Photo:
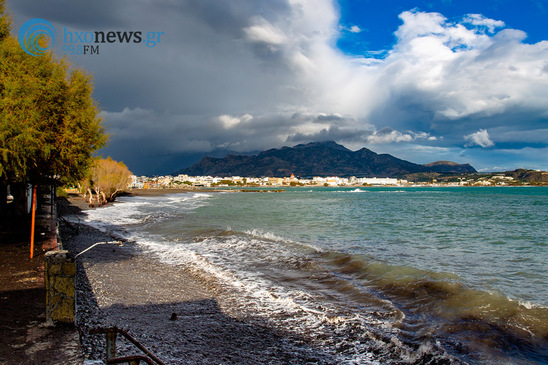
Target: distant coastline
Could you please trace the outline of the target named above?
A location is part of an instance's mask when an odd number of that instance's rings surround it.
[[[170,188],[163,188],[158,188],[136,189],[130,189],[123,195],[130,196],[158,196],[167,194],[182,193],[194,192],[201,189],[193,188],[188,189],[184,188],[176,188],[178,187]]]
[[[128,187],[130,193],[137,195],[163,194],[161,190],[167,190],[171,193],[192,191],[217,188],[223,189],[258,188],[312,187],[352,187],[356,188],[363,187],[425,187],[448,186],[452,187],[465,186],[548,186],[548,172],[523,170],[524,172],[518,170],[502,173],[482,173],[460,175],[438,176],[427,179],[401,179],[381,177],[369,178],[359,178],[353,177],[347,178],[335,176],[331,177],[298,178],[294,176],[280,178],[276,177],[267,177],[263,178],[234,176],[228,177],[196,176],[183,175],[171,176],[172,175],[151,177],[145,176],[132,176],[132,180]]]

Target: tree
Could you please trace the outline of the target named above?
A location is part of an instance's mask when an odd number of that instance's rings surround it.
[[[81,187],[84,193],[89,192],[90,199],[93,199],[91,192],[92,188],[95,192],[97,200],[101,205],[105,203],[114,201],[118,193],[124,191],[128,186],[131,180],[132,173],[123,162],[118,162],[109,157],[106,159],[96,159],[90,170],[90,176],[81,183]]]
[[[72,66],[64,59],[58,59],[51,53],[38,57],[30,56],[23,51],[14,37],[10,35],[11,21],[5,7],[5,0],[0,0],[0,188],[0,200],[6,200],[2,193],[7,185],[17,183],[48,184],[62,184],[82,179],[91,165],[93,152],[104,146],[107,138],[102,127],[97,104],[92,97],[93,87],[91,77],[81,70]]]

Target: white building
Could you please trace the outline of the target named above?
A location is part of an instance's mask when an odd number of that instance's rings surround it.
[[[375,185],[396,185],[398,184],[398,180],[394,178],[380,178],[374,177],[372,178],[362,178],[356,179],[358,183],[362,184]]]

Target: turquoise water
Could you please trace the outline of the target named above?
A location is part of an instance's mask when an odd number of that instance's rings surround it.
[[[352,254],[363,254],[380,261],[397,265],[405,265],[433,271],[454,273],[474,287],[500,291],[512,297],[548,306],[548,188],[528,188],[424,188],[316,189],[312,190],[296,189],[274,194],[224,194],[213,203],[196,210],[193,220],[206,221],[208,226],[222,229],[229,227],[236,231],[259,229],[295,241],[307,243],[323,249],[335,250]]]
[[[166,262],[196,266],[239,291],[236,301],[243,307],[253,304],[256,310],[281,326],[304,334],[341,356],[341,362],[421,363],[427,355],[442,361],[461,361],[475,363],[548,363],[548,187],[441,188],[292,188],[280,193],[195,193],[150,197],[124,198],[124,203],[91,212],[90,221],[99,226],[119,229]]]

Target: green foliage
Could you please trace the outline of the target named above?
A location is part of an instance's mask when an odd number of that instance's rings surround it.
[[[5,1],[6,0],[0,0],[0,41],[1,41],[8,36],[9,36],[11,28],[11,19],[9,15],[6,10]]]
[[[173,183],[179,186],[181,185],[185,185],[192,186],[192,182],[188,181],[174,181]]]
[[[97,104],[92,98],[92,87],[91,77],[81,70],[73,67],[64,59],[58,59],[50,53],[40,57],[34,57],[27,54],[21,49],[16,39],[9,35],[10,21],[5,9],[4,0],[0,1],[0,182],[12,183],[19,182],[28,182],[37,183],[54,181],[62,184],[79,180],[84,176],[92,161],[92,153],[105,144],[106,140]]]
[[[64,187],[56,187],[56,196],[58,197],[62,197],[67,198],[68,196],[68,194]]]
[[[232,186],[238,185],[231,180],[222,180],[221,179],[220,184]]]
[[[80,186],[85,190],[92,188],[95,192],[97,196],[104,194],[105,203],[108,201],[114,201],[117,195],[118,194],[126,190],[131,180],[132,173],[123,162],[118,162],[109,157],[106,159],[96,159],[93,164],[90,170],[90,175],[83,179]]]

